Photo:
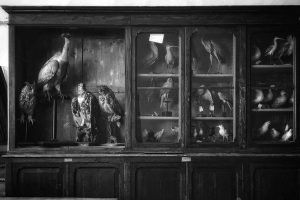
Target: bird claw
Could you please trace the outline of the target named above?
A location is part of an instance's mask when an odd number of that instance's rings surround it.
[[[31,122],[32,126],[36,120],[31,117],[33,116],[28,116],[28,120],[30,124]]]

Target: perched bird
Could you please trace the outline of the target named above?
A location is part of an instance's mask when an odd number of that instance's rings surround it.
[[[225,61],[225,60],[221,47],[216,43],[212,40],[206,39],[201,38],[201,42],[204,48],[207,52],[209,54],[210,62],[210,66],[208,70],[208,73],[210,73],[212,69],[213,62],[213,58],[215,58],[217,60],[218,66],[217,65],[218,71],[216,72],[220,73],[220,65],[226,62]]]
[[[260,89],[255,89],[255,96],[253,100],[254,103],[259,105],[264,99],[264,94],[262,90]]]
[[[281,89],[280,94],[274,101],[272,105],[273,108],[278,108],[284,105],[287,101],[287,94],[283,89],[282,91]]]
[[[272,89],[275,88],[275,85],[270,85],[269,90],[268,88],[268,93],[264,96],[263,103],[268,104],[272,102],[274,95]]]
[[[149,130],[148,129],[144,129],[142,132],[142,142],[147,142],[148,137],[149,133]]]
[[[292,129],[291,128],[286,131],[285,132],[282,136],[281,139],[281,141],[285,142],[289,141],[292,137],[293,133],[292,135]]]
[[[158,57],[158,48],[155,43],[156,42],[149,42],[150,51],[149,52],[145,57],[143,60],[142,64],[147,67],[149,67],[155,63],[157,61]]]
[[[178,46],[176,46],[166,45],[166,50],[165,61],[167,65],[167,67],[169,70],[173,69],[176,59],[175,54],[174,56],[175,52],[170,50],[173,48],[178,48]]]
[[[113,134],[112,130],[115,126],[116,125],[119,129],[121,126],[121,122],[124,115],[124,114],[123,110],[114,93],[108,86],[104,85],[100,85],[98,88],[98,97],[101,110],[104,117],[105,118],[106,126],[108,134],[108,142],[112,140],[112,141],[116,140],[116,137],[111,134]]]
[[[193,137],[193,138],[197,138],[198,135],[197,128],[194,128]]]
[[[274,56],[279,60],[281,64],[283,63],[282,58],[284,56],[288,56],[292,55],[294,46],[294,37],[291,35],[289,35],[284,43],[280,45],[278,50]]]
[[[276,41],[280,40],[284,40],[285,39],[275,36],[273,40],[273,42],[270,46],[269,45],[265,51],[265,56],[270,56],[270,64],[272,64],[271,61],[272,57],[273,59],[274,54],[277,49],[278,45],[278,42]]]
[[[201,106],[201,100],[207,101],[209,104],[209,108],[211,115],[213,115],[214,109],[214,102],[213,100],[211,91],[202,84],[196,91],[196,95],[198,99],[198,102]]]
[[[158,142],[159,142],[161,138],[164,133],[164,129],[161,129],[161,130],[155,133],[154,136]]]
[[[168,78],[166,82],[163,85],[161,90],[160,91],[160,95],[161,99],[160,103],[160,107],[161,109],[164,105],[164,101],[166,101],[169,97],[170,91],[171,93],[172,88],[174,88],[174,83],[172,78]]]
[[[226,104],[230,110],[232,110],[232,106],[230,102],[229,103],[229,98],[224,95],[226,94],[219,92],[217,92],[217,94],[219,98],[223,103],[224,104]],[[223,110],[225,110],[224,106],[223,105]]]
[[[268,121],[264,122],[262,126],[258,129],[260,135],[263,135],[268,132],[269,128],[271,124],[271,121]]]
[[[61,91],[61,86],[62,82],[66,80],[69,64],[69,60],[68,55],[70,44],[70,34],[64,34],[60,35],[64,38],[64,44],[63,48],[61,52],[56,52],[43,66],[39,72],[38,77],[38,82],[37,82],[39,87],[43,87],[43,91],[46,96],[50,101],[51,95],[51,91],[56,90],[56,91],[60,97],[64,98],[64,96]]]
[[[96,142],[97,138],[100,134],[97,129],[97,118],[98,118],[100,114],[100,110],[99,105],[96,98],[91,92],[87,91],[84,84],[80,83],[77,87],[77,96],[72,99],[71,104],[71,109],[73,117],[74,122],[77,129],[77,134],[76,141],[81,142],[92,142],[92,143]]]
[[[277,139],[279,136],[280,134],[281,133],[274,128],[271,128],[271,136],[273,139]]]
[[[251,63],[254,64],[258,64],[262,61],[259,60],[261,56],[261,51],[255,44],[252,46],[251,57]]]
[[[222,124],[217,126],[219,129],[219,133],[218,131],[219,135],[221,135],[223,139],[224,142],[225,140],[224,141],[225,137],[227,142],[228,141],[228,137],[229,137],[228,133],[224,126]]]
[[[22,124],[23,123],[25,122],[25,115],[27,115],[27,118],[30,123],[33,124],[35,120],[33,118],[34,111],[36,103],[36,87],[35,82],[32,84],[25,82],[25,86],[23,87],[19,96],[19,106],[21,110],[21,116],[20,120]]]

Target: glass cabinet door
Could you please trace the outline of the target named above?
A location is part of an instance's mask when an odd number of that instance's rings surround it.
[[[190,60],[190,72],[189,76],[190,92],[191,99],[190,104],[190,111],[191,121],[188,139],[189,144],[193,146],[200,146],[204,144],[225,144],[232,143],[236,140],[235,125],[235,80],[236,58],[236,37],[233,30],[229,28],[207,27],[190,28],[189,42]]]
[[[137,31],[135,38],[135,47],[136,51],[134,56],[136,65],[136,103],[135,107],[136,113],[136,142],[146,144],[162,144],[179,143],[181,137],[181,133],[180,129],[181,125],[181,102],[180,98],[181,90],[181,66],[182,61],[181,54],[182,50],[181,35],[178,29],[146,29],[148,28]]]
[[[250,113],[251,120],[250,124],[251,138],[252,142],[259,144],[285,144],[294,142],[296,138],[295,133],[295,126],[294,121],[296,113],[295,112],[295,87],[296,83],[295,66],[295,51],[296,47],[295,43],[296,39],[294,32],[288,28],[278,28],[270,27],[268,28],[253,28],[250,33],[250,51],[251,55],[250,80],[250,98],[249,102],[250,106]]]

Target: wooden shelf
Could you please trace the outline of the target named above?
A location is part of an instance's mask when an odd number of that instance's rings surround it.
[[[233,120],[233,117],[193,117],[192,120],[209,120],[214,121],[212,120],[218,121],[229,120]]]
[[[252,112],[293,112],[293,108],[269,108],[267,109],[251,109]]]
[[[145,120],[177,120],[180,118],[178,117],[161,116],[138,116],[138,119]]]
[[[150,78],[154,77],[155,79],[155,77],[159,78],[162,77],[160,78],[169,77],[179,77],[179,74],[137,74],[137,77],[146,77],[144,78],[150,77]]]
[[[180,88],[176,87],[171,88],[157,87],[137,87],[138,90],[148,90],[152,89],[150,90],[159,89],[166,89],[173,90],[177,90]]]
[[[193,74],[192,77],[199,78],[233,78],[233,74]]]
[[[290,64],[284,64],[282,65],[252,65],[252,68],[259,69],[291,69],[294,67]]]

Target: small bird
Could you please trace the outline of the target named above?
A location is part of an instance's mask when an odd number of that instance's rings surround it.
[[[174,88],[174,83],[172,78],[168,78],[166,82],[163,85],[161,90],[160,91],[160,95],[161,99],[160,103],[160,107],[161,109],[164,105],[164,101],[168,99],[169,97],[170,91],[171,93],[172,88]]]
[[[158,48],[155,43],[156,42],[149,42],[150,50],[149,54],[147,54],[145,58],[143,60],[142,64],[147,67],[150,67],[151,66],[157,61],[158,57]]]
[[[280,96],[277,97],[274,101],[272,105],[273,108],[278,108],[284,105],[287,101],[287,93],[283,90],[280,91]]]
[[[231,111],[232,109],[232,107],[231,103],[230,103],[228,98],[226,97],[224,93],[218,92],[217,93],[217,94],[219,98],[223,103],[224,104],[226,104]]]
[[[197,60],[194,56],[192,59],[191,67],[193,74],[198,74],[197,61]]]
[[[198,102],[201,106],[201,100],[207,101],[209,104],[209,109],[211,113],[212,114],[213,114],[214,108],[214,102],[213,100],[211,91],[208,88],[207,89],[203,83],[196,91],[196,95],[198,99]]]
[[[206,39],[201,38],[201,42],[204,48],[207,52],[209,54],[210,62],[210,66],[208,70],[208,73],[210,73],[212,69],[213,62],[213,58],[215,58],[217,60],[218,64],[217,69],[218,67],[218,71],[216,72],[220,73],[220,65],[224,63],[225,63],[225,59],[223,55],[222,49],[221,48],[217,43],[212,40]]]
[[[273,42],[270,46],[269,45],[265,51],[265,56],[270,56],[270,64],[272,64],[271,62],[271,58],[272,59],[274,54],[277,49],[278,45],[278,42],[276,41],[280,40],[284,40],[285,39],[275,36],[273,40]]]
[[[293,104],[294,102],[294,90],[292,94],[293,95],[291,95],[289,100],[290,104]]]
[[[280,134],[281,133],[274,128],[271,128],[271,136],[273,139],[277,139],[279,136]]]
[[[255,89],[255,96],[253,100],[254,103],[256,104],[260,104],[264,99],[264,94],[262,90],[260,89]]]
[[[261,56],[261,50],[255,45],[252,46],[251,59],[251,63],[254,64],[258,64],[262,61],[259,60]]]
[[[142,132],[142,142],[147,142],[149,133],[149,130],[148,129],[144,129]]]
[[[269,128],[271,124],[271,121],[268,121],[264,122],[262,126],[258,129],[260,135],[263,135],[268,132]]]
[[[173,48],[178,48],[178,46],[176,46],[166,45],[166,50],[165,61],[167,65],[167,67],[169,71],[173,69],[176,59],[175,54],[174,56],[175,52],[170,50]]]
[[[219,133],[218,131],[219,135],[221,135],[223,139],[223,143],[225,140],[225,138],[227,142],[228,140],[229,135],[228,135],[227,131],[223,125],[222,124],[217,126],[219,129]]]
[[[281,64],[283,63],[282,58],[284,56],[288,56],[292,55],[294,47],[294,39],[292,35],[289,35],[286,40],[282,45],[280,45],[279,49],[274,56],[279,60]]]
[[[281,139],[281,141],[285,142],[289,141],[292,137],[293,133],[292,135],[292,129],[290,129],[286,131],[285,132],[282,136]]]
[[[194,128],[193,137],[193,138],[197,138],[198,135],[197,128]]]
[[[39,87],[43,87],[43,91],[46,97],[47,97],[49,101],[51,97],[50,93],[54,88],[58,94],[61,98],[65,98],[61,91],[61,84],[66,80],[68,71],[69,63],[69,58],[68,53],[69,55],[70,39],[70,34],[66,33],[65,33],[61,35],[64,39],[64,45],[62,51],[56,52],[43,66],[39,72],[38,77],[38,82],[37,82]]]
[[[159,142],[161,138],[164,133],[164,129],[161,129],[161,130],[155,133],[154,136],[158,142]]]
[[[274,94],[273,93],[273,88],[275,88],[275,84],[274,86],[273,84],[269,86],[267,94],[264,96],[263,102],[265,107],[269,107],[271,102],[273,101]]]
[[[22,113],[21,114],[20,122],[23,123],[25,122],[25,115],[27,115],[28,123],[29,121],[32,125],[33,124],[35,120],[33,118],[34,111],[36,104],[36,85],[34,81],[33,84],[28,83],[30,82],[25,82],[25,86],[23,87],[19,96],[19,106],[21,110]]]

